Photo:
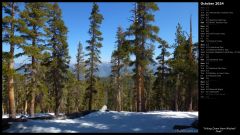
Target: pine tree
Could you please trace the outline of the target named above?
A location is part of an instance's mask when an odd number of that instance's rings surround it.
[[[192,20],[190,17],[190,33],[187,46],[188,57],[187,61],[188,59],[188,64],[187,81],[188,81],[187,92],[188,96],[187,94],[188,99],[187,106],[188,111],[192,111],[193,109],[193,95],[194,97],[193,93],[195,93],[194,91],[198,90],[196,89],[197,83],[197,60],[194,56],[192,38]]]
[[[69,61],[70,58],[68,54],[67,33],[68,31],[62,19],[62,15],[61,10],[57,3],[55,3],[51,6],[50,17],[50,18],[48,22],[49,26],[48,31],[49,41],[48,45],[51,51],[51,56],[49,60],[50,62],[49,69],[50,67],[49,72],[48,74],[51,79],[50,84],[51,82],[52,86],[55,96],[55,109],[54,111],[56,116],[60,115],[59,114],[62,99],[64,86],[67,80],[67,73]]]
[[[146,92],[146,103],[145,101],[146,107],[146,111],[150,110],[152,109],[154,104],[153,99],[154,101],[153,96],[154,98],[153,94],[154,94],[153,90],[153,86],[155,79],[152,67],[149,66],[148,70],[147,68],[145,75],[146,73],[145,78],[145,84],[144,84]]]
[[[175,40],[177,45],[174,54],[174,65],[173,74],[175,74],[176,78],[176,82],[175,99],[175,109],[177,112],[180,108],[182,111],[182,107],[180,105],[182,101],[183,95],[181,93],[183,92],[184,84],[185,83],[183,83],[186,66],[187,53],[186,50],[186,38],[182,29],[182,27],[178,22],[176,34],[176,38]]]
[[[165,40],[159,39],[160,46],[159,44],[158,48],[161,48],[161,53],[156,59],[158,60],[159,66],[157,69],[158,71],[154,74],[158,76],[157,77],[154,83],[154,88],[155,98],[155,106],[157,109],[161,109],[165,108],[166,110],[167,103],[168,105],[166,98],[167,94],[166,83],[166,73],[169,72],[168,65],[167,67],[167,62],[166,58],[170,56],[170,54],[167,49],[169,48],[169,46],[167,42]]]
[[[112,61],[111,59],[112,67],[112,76],[114,80],[114,87],[115,91],[117,94],[116,100],[117,106],[117,110],[120,111],[122,110],[122,94],[121,77],[121,70],[124,66],[129,61],[129,57],[128,53],[127,46],[128,45],[126,40],[125,39],[125,33],[124,33],[122,28],[120,27],[119,26],[117,32],[116,36],[117,40],[116,42],[117,46],[116,50],[112,53]]]
[[[25,76],[17,72],[14,75],[14,88],[16,92],[15,93],[16,108],[16,112],[18,113],[22,113],[24,111],[25,95],[26,90],[25,90],[26,88],[24,83],[25,79]]]
[[[175,43],[176,41],[174,53],[174,57],[170,60],[171,74],[175,76],[175,78],[174,78],[176,83],[175,84],[174,100],[175,108],[176,111],[181,110],[186,110],[186,105],[185,107],[187,97],[186,94],[187,84],[188,80],[187,76],[190,69],[188,61],[188,42],[184,34],[184,32],[182,29],[181,25],[178,23],[176,32],[175,34],[176,36]]]
[[[77,63],[75,65],[75,70],[77,78],[80,82],[81,78],[81,76],[84,76],[85,68],[84,56],[82,44],[79,42],[78,46],[76,60],[77,58]]]
[[[8,96],[7,81],[7,74],[9,57],[8,56],[8,52],[3,52],[2,50],[2,114],[9,113]]]
[[[193,109],[193,100],[195,105],[196,101],[197,95],[197,65],[197,58],[196,58],[194,50],[196,50],[192,42],[192,33],[191,18],[190,21],[190,34],[188,39],[187,40],[184,34],[184,33],[180,24],[177,25],[175,44],[174,57],[170,60],[169,64],[171,68],[171,76],[175,76],[173,78],[175,81],[174,99],[175,109],[176,111],[181,110],[185,110],[192,111]]]
[[[79,91],[78,86],[78,82],[77,78],[76,78],[74,73],[72,71],[68,70],[67,73],[68,79],[66,84],[65,82],[65,86],[63,98],[63,104],[66,104],[66,111],[64,111],[68,114],[72,113],[70,112],[74,112],[78,111],[80,103],[80,100],[78,99],[83,99],[79,97],[81,96],[77,93]],[[65,98],[65,103],[64,101]],[[78,102],[75,101],[77,100]]]
[[[31,58],[31,63],[26,65],[28,67],[28,71],[30,72],[31,79],[31,83],[29,84],[31,87],[30,98],[31,96],[30,107],[30,115],[34,117],[35,105],[35,98],[36,94],[37,86],[40,85],[40,80],[38,77],[41,62],[43,59],[44,43],[45,31],[44,33],[45,25],[45,24],[47,20],[47,15],[48,11],[47,7],[47,3],[27,3],[25,4],[25,8],[21,13],[21,21],[26,23],[22,25],[21,31],[22,35],[22,37],[24,37],[26,41],[26,43],[20,47],[24,50],[24,54]]]
[[[6,15],[6,16],[3,17],[2,22],[3,35],[2,38],[3,43],[9,44],[10,48],[10,52],[6,55],[8,55],[7,74],[7,84],[9,104],[9,117],[12,118],[16,118],[15,98],[14,95],[14,77],[13,79],[14,73],[14,57],[15,46],[17,45],[19,46],[24,40],[18,35],[15,33],[19,32],[20,24],[20,22],[18,18],[16,18],[20,11],[17,4],[13,2],[4,2],[3,5],[3,9]]]
[[[78,80],[75,85],[76,85],[76,87],[74,91],[75,97],[76,95],[75,102],[77,110],[81,110],[80,109],[82,105],[78,103],[83,99],[82,95],[84,91],[83,86],[85,84],[85,80],[83,78],[85,75],[85,65],[83,49],[82,45],[79,41],[77,52],[76,59],[77,59],[77,63],[75,65],[75,73],[77,78],[76,79]]]
[[[100,55],[100,50],[98,50],[102,47],[102,43],[100,42],[104,39],[100,36],[102,35],[101,31],[99,31],[100,25],[102,23],[103,17],[99,12],[99,8],[97,4],[93,2],[93,6],[90,18],[90,28],[89,30],[90,40],[87,40],[87,43],[90,45],[86,47],[86,49],[89,53],[86,55],[90,57],[86,60],[86,65],[88,69],[86,71],[86,76],[87,82],[89,85],[86,90],[86,97],[88,100],[88,110],[90,110],[92,109],[92,105],[93,93],[96,93],[97,91],[95,86],[96,80],[97,79],[95,74],[98,70],[98,63],[101,63],[99,53]]]
[[[147,41],[149,41],[153,42],[158,39],[156,34],[158,33],[159,29],[158,27],[151,24],[154,20],[154,15],[151,13],[158,10],[158,6],[154,3],[150,2],[149,3],[139,2],[141,3],[136,3],[135,8],[133,11],[134,15],[134,21],[133,23],[128,30],[128,35],[130,36],[134,36],[134,40],[132,41],[131,41],[133,45],[133,53],[137,59],[134,61],[135,65],[135,79],[136,99],[137,103],[136,110],[139,111],[145,111],[145,106],[144,77],[144,73],[148,64],[149,64],[153,61],[152,57],[154,48],[152,44]]]

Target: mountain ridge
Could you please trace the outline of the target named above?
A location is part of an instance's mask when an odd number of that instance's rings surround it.
[[[111,75],[111,63],[109,62],[103,62],[98,65],[99,70],[100,71],[96,73],[97,76],[102,77],[107,77]],[[157,70],[157,66],[155,65],[150,65],[150,68],[153,69],[154,72],[158,71]],[[128,67],[127,70],[128,72],[132,73],[133,71],[134,66],[130,66],[132,67]],[[22,64],[20,63],[15,63],[14,66],[15,69],[20,67]],[[74,64],[70,63],[69,66],[70,70],[73,71],[74,71]],[[17,72],[22,73],[24,72],[20,70],[20,71]]]

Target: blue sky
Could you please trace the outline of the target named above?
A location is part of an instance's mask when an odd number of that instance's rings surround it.
[[[158,2],[159,11],[155,12],[155,21],[153,24],[158,25],[160,29],[159,36],[168,42],[170,45],[174,43],[175,36],[176,26],[178,22],[183,26],[183,30],[189,33],[189,27],[190,17],[192,14],[193,34],[193,42],[198,42],[198,3],[191,3],[183,2],[179,3],[175,2]],[[115,47],[116,35],[117,27],[121,26],[125,29],[129,26],[131,22],[129,20],[131,16],[131,11],[133,7],[133,3],[127,2],[103,2],[99,3],[100,12],[104,18],[100,29],[103,34],[103,46],[101,49],[101,58],[102,62],[110,62],[112,52]],[[84,48],[88,45],[85,41],[89,39],[88,29],[89,29],[89,18],[91,11],[92,7],[92,3],[88,2],[60,2],[59,4],[63,14],[63,19],[65,24],[68,28],[68,34],[69,54],[71,57],[71,63],[76,63],[77,46],[79,41],[82,43]],[[158,44],[156,42],[155,47],[155,52],[154,58],[160,54],[160,50],[157,48]],[[20,63],[24,58],[15,59],[16,63]],[[2,49],[6,51],[9,50],[9,46],[4,46]],[[87,53],[85,49],[84,49],[84,53]]]

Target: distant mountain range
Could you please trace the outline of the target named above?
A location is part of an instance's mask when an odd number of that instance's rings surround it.
[[[104,63],[99,64],[99,73],[98,71],[97,76],[102,77],[107,77],[111,75],[111,63],[107,62],[102,62]],[[155,73],[157,70],[157,66],[152,65],[148,67],[152,68]],[[17,63],[15,63],[14,67],[17,68],[21,66],[23,64]],[[134,67],[132,66],[133,67],[129,67],[128,66],[127,71],[131,73]],[[70,64],[70,68],[73,72],[74,68],[74,64]],[[18,71],[21,73],[23,73],[23,71]]]
[[[107,77],[111,75],[111,63],[107,62],[104,62],[98,65],[100,66],[98,67],[99,69],[99,73],[98,71],[97,76],[102,77]],[[148,66],[152,69],[153,69],[154,72],[158,71],[157,70],[157,66],[151,65],[152,66]],[[133,68],[135,67],[131,66],[133,67],[128,67],[127,70],[130,74],[131,73],[133,72]],[[74,65],[72,63],[70,66],[71,69],[74,69]]]
[[[99,64],[98,69],[99,67],[99,73],[98,71],[97,76],[102,77],[106,77],[110,76],[111,72],[111,63],[104,62],[104,63]],[[73,70],[74,72],[74,67],[75,69],[74,64],[70,64],[69,66],[72,72]]]

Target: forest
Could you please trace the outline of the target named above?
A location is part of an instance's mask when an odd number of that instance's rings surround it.
[[[92,10],[89,16],[89,20],[90,24],[88,34],[91,37],[86,41],[87,45],[84,52],[82,43],[76,44],[77,53],[76,56],[77,61],[74,65],[74,69],[70,68],[70,59],[67,38],[68,29],[64,22],[61,9],[57,3],[49,2],[38,2],[26,3],[21,11],[17,2],[2,2],[2,10],[5,14],[2,18],[2,45],[9,46],[9,52],[2,51],[2,114],[9,114],[9,118],[16,118],[16,114],[28,114],[33,117],[35,113],[45,113],[54,112],[57,117],[61,113],[67,114],[89,110],[99,110],[103,105],[107,105],[109,110],[139,112],[144,112],[158,110],[191,111],[198,111],[198,43],[193,43],[192,38],[192,21],[189,15],[189,21],[190,29],[184,32],[180,23],[176,26],[175,39],[175,44],[172,45],[158,35],[160,28],[152,23],[155,21],[154,12],[158,11],[160,7],[154,2],[137,2],[132,5],[131,16],[129,16],[131,24],[125,31],[120,25],[114,35],[116,36],[115,49],[112,53],[111,60],[111,75],[107,77],[101,77],[97,76],[98,66],[101,62],[101,47],[105,46],[102,42],[104,38],[100,29],[104,16],[100,13],[101,9],[95,1],[92,5]],[[15,59],[23,56],[28,57],[28,62],[21,65],[15,69]],[[156,47],[161,49],[156,59],[153,58],[153,52]],[[152,71],[151,65],[157,66],[157,72]],[[128,71],[129,67],[133,67],[133,71]],[[19,48],[24,51],[16,53]],[[134,55],[134,59],[130,58]]]

